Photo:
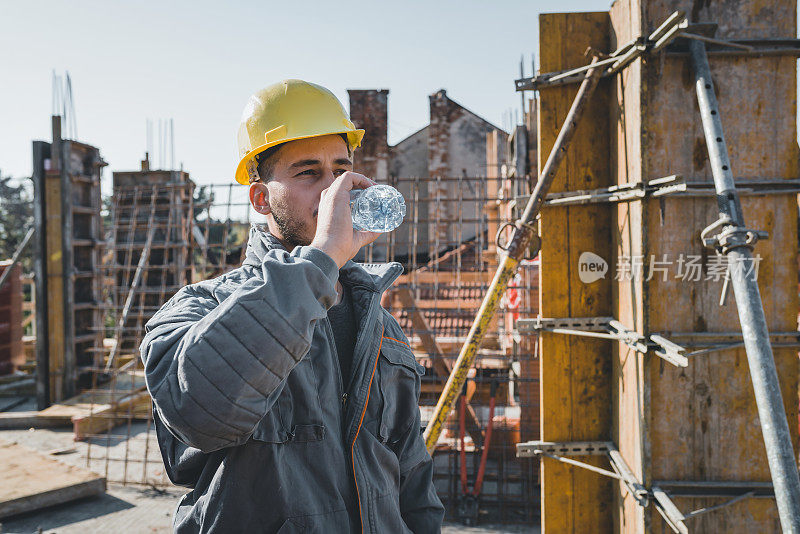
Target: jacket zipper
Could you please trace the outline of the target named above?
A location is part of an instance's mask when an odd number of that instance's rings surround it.
[[[365,531],[359,490],[356,472],[354,447],[368,406],[371,391],[371,387],[376,369],[385,329],[382,328],[378,352],[371,374],[365,402],[353,440],[351,444],[351,456],[354,480],[357,494],[357,500],[362,533]],[[359,348],[365,343],[372,329],[372,320],[376,316],[373,309],[377,303],[379,308],[379,299],[374,294],[368,307],[367,318],[361,331],[363,333],[357,341],[356,345],[353,352],[353,364],[355,364],[355,355],[359,353]],[[326,317],[327,330],[326,333],[334,346],[334,351],[337,369],[340,380],[340,387],[343,387],[343,381],[338,356],[333,339],[332,327],[328,318]],[[348,400],[347,391],[342,393],[342,399],[343,407],[345,407]],[[347,388],[349,390],[355,378],[355,373],[351,373]]]
[[[375,315],[374,308],[377,303],[379,309],[379,299],[374,295],[373,295],[368,306],[364,327],[358,332],[364,335],[357,335],[357,341],[353,353],[353,364],[356,361],[355,356],[366,342],[365,340],[369,337],[368,332],[371,332]],[[351,373],[347,384],[346,391],[350,390],[356,377],[355,373]]]
[[[347,393],[344,389],[343,380],[338,354],[332,330],[332,326],[328,317],[325,318],[326,326],[326,336],[328,339],[329,343],[333,350],[334,356],[334,364],[337,370],[338,381],[339,385],[339,390],[338,392],[340,396],[343,410],[346,408],[347,398]],[[344,414],[342,416],[344,420]]]

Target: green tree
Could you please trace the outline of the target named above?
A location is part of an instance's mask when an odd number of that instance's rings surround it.
[[[0,260],[10,259],[23,240],[28,230],[33,225],[33,199],[31,183],[27,180],[20,180],[0,175]],[[29,243],[21,257],[23,271],[32,271],[33,243]]]

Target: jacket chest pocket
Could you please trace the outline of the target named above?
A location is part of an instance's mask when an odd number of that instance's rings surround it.
[[[373,433],[384,443],[394,443],[401,439],[415,421],[419,412],[418,401],[420,385],[420,377],[424,372],[424,368],[417,363],[411,349],[404,343],[384,337],[377,365],[377,382],[380,400],[376,404],[377,413],[375,415],[377,419]]]
[[[325,429],[323,424],[318,391],[318,382],[311,355],[306,355],[291,372],[282,386],[273,394],[277,396],[272,408],[258,424],[252,436],[256,440],[271,443],[302,442],[318,441],[324,438]]]

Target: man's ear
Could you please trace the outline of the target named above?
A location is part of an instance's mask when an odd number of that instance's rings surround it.
[[[263,215],[267,215],[271,213],[271,209],[269,203],[269,193],[266,184],[259,182],[255,182],[250,185],[249,194],[250,202],[256,212]]]

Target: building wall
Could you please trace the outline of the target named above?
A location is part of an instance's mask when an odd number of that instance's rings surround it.
[[[394,232],[394,247],[395,257],[402,261],[406,261],[411,269],[418,263],[411,257],[415,254],[427,254],[428,225],[424,221],[428,216],[428,203],[423,200],[428,198],[428,125],[411,135],[390,149],[390,171],[391,181],[404,197],[406,204],[406,223]],[[422,241],[421,246],[414,246],[415,238],[417,242]],[[422,203],[416,200],[423,199]]]
[[[429,248],[431,255],[453,248],[462,242],[477,237],[480,225],[478,220],[482,213],[482,202],[478,201],[486,197],[485,183],[463,178],[486,177],[486,141],[488,133],[499,129],[447,97],[446,90],[441,90],[429,96],[431,117],[428,148],[428,166],[430,178],[437,181],[431,182],[429,196],[436,201],[429,203],[429,216],[431,223],[429,234]]]
[[[395,177],[410,178],[428,178],[428,139],[429,127],[426,126],[411,135],[390,148],[390,175]]]
[[[427,257],[454,248],[463,241],[473,239],[478,235],[486,194],[486,142],[488,132],[499,132],[502,144],[507,141],[507,134],[449,98],[443,89],[429,96],[430,124],[390,148],[386,142],[388,121],[387,107],[388,90],[349,90],[351,119],[357,126],[366,130],[363,145],[355,154],[355,170],[381,181],[393,183],[404,196],[407,208],[406,224],[389,236],[380,238],[363,256],[367,261],[382,261],[391,256],[407,263],[410,268],[415,263],[410,257],[416,253],[418,262],[425,262]]]
[[[366,130],[361,146],[354,154],[354,169],[358,172],[367,176],[379,182],[386,182],[389,175],[389,148],[387,140],[388,96],[389,90],[385,89],[378,90],[369,89],[365,90],[348,90],[350,105],[350,116],[356,127]]]

